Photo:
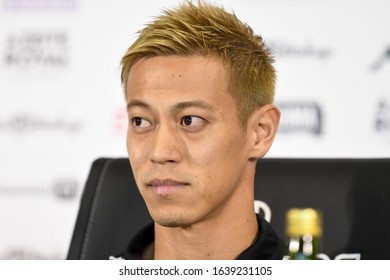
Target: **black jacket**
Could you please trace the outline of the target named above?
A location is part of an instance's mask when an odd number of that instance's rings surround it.
[[[240,254],[237,259],[240,260],[275,260],[282,259],[286,253],[284,242],[279,238],[274,230],[268,222],[264,218],[259,215],[257,215],[259,230],[259,234],[257,240],[249,247]],[[113,259],[140,260],[143,250],[154,241],[154,222],[145,227],[139,232],[136,235],[130,242],[126,250],[117,256],[113,257]]]

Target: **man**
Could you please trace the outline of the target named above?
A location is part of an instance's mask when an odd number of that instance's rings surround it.
[[[153,225],[141,230],[120,257],[127,259],[282,259],[284,252],[284,245],[267,222],[254,212],[254,177],[257,160],[265,155],[271,146],[278,127],[280,113],[272,103],[274,95],[275,79],[272,56],[260,36],[255,35],[251,29],[222,8],[203,3],[185,2],[175,9],[167,10],[141,31],[139,37],[127,51],[122,60],[122,82],[126,97],[129,120],[127,143],[129,157],[135,179],[140,192],[154,221]]]

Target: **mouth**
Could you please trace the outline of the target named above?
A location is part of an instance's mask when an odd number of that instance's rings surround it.
[[[164,180],[158,179],[154,179],[150,181],[145,185],[149,188],[155,193],[159,196],[166,197],[173,194],[187,186],[189,186],[189,183],[177,181],[170,179],[162,179]]]

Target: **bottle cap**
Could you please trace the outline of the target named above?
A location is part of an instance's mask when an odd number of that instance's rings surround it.
[[[322,213],[318,210],[311,208],[300,209],[298,208],[293,208],[288,211],[286,215],[286,234],[289,236],[302,236],[308,234],[318,237],[322,236]]]

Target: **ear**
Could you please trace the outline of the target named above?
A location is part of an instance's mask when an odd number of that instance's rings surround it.
[[[247,132],[251,142],[249,157],[251,159],[258,159],[264,157],[270,148],[272,144],[276,134],[278,128],[280,117],[280,113],[279,109],[272,104],[268,104],[256,110],[248,120],[248,130]]]

